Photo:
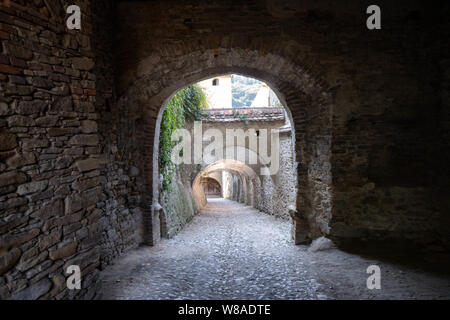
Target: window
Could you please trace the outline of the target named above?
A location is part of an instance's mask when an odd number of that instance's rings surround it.
[[[219,79],[213,79],[212,84],[214,86],[218,86],[219,84]]]

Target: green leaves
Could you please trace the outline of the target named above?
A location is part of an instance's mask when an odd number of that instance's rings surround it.
[[[201,88],[197,85],[193,85],[183,89],[179,92],[182,97],[182,107],[184,112],[184,116],[186,120],[201,120],[202,114],[203,114],[202,109],[207,108],[207,103],[206,96]]]
[[[183,128],[186,124],[187,121],[201,120],[204,112],[201,110],[207,108],[207,103],[206,96],[201,88],[197,85],[192,85],[178,91],[168,103],[167,107],[163,114],[160,133],[159,158],[160,172],[163,176],[162,189],[169,191],[173,176],[175,172],[175,167],[171,161],[171,152],[176,143],[171,141],[172,134],[176,129]]]

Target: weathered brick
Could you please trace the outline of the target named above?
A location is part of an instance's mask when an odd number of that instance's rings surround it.
[[[42,112],[46,109],[47,105],[44,101],[38,100],[34,100],[32,101],[23,101],[18,104],[15,109],[15,110],[18,114],[25,115],[38,114]]]
[[[0,238],[1,239],[0,244],[0,248],[3,250],[7,250],[21,245],[36,237],[40,232],[40,230],[36,228],[23,232],[15,234],[8,234]]]
[[[4,45],[5,53],[7,54],[14,57],[22,59],[27,60],[31,59],[33,57],[33,53],[31,50],[27,49],[24,47],[19,45],[15,45],[11,43],[7,42],[6,41]]]
[[[78,212],[74,214],[67,214],[64,216],[60,217],[56,217],[46,221],[43,228],[43,231],[46,232],[56,227],[62,226],[80,221],[83,217],[83,213],[82,212]],[[82,203],[80,203],[79,208],[80,209],[83,207]],[[67,201],[69,200],[66,200],[66,212],[68,212],[67,209]]]
[[[74,110],[77,112],[87,113],[94,112],[95,112],[95,106],[92,102],[84,101],[75,101],[75,106]]]
[[[7,78],[9,78],[10,83],[22,85],[26,85],[27,83],[25,78],[23,77],[16,76],[12,75],[11,75]]]
[[[1,187],[13,184],[19,184],[24,182],[28,179],[24,173],[15,171],[8,171],[8,172],[0,174],[0,187]]]
[[[12,108],[10,108],[6,102],[0,101],[0,116],[3,116],[12,114],[13,112]]]
[[[16,115],[17,116],[12,116],[7,118],[8,124],[11,127],[27,127],[34,126],[36,125],[35,121],[31,118],[26,116]]]
[[[25,139],[23,145],[23,150],[27,151],[31,151],[36,149],[37,148],[44,148],[48,147],[50,143],[49,140],[45,139]]]
[[[2,275],[8,271],[16,265],[20,258],[21,251],[17,248],[15,248],[10,251],[6,253],[2,254],[0,254],[0,275]]]
[[[73,105],[72,98],[70,97],[63,97],[56,99],[54,103],[51,106],[50,110],[53,111],[67,111],[69,112],[73,110]]]
[[[17,139],[16,135],[4,131],[0,131],[0,151],[2,151],[11,150],[17,147]]]
[[[59,242],[62,234],[60,229],[56,229],[55,227],[50,233],[41,235],[39,238],[38,242],[40,251],[42,251],[50,247]]]
[[[15,57],[11,57],[10,60],[11,65],[15,67],[23,68],[27,68],[28,67],[27,62],[21,59]]]
[[[73,145],[94,146],[96,145],[100,142],[99,141],[98,135],[93,135],[84,134],[80,135],[76,135],[72,137],[69,141],[70,144]]]
[[[72,184],[72,188],[80,192],[94,187],[99,185],[100,183],[100,178],[98,177],[94,177],[94,178],[82,180],[80,181],[76,181]]]
[[[26,152],[22,154],[17,153],[6,161],[8,167],[13,168],[19,168],[24,166],[36,163],[36,159],[35,155],[31,152]]]
[[[35,122],[37,126],[44,127],[51,127],[55,126],[59,118],[59,116],[44,116],[46,117],[41,117],[36,119]]]
[[[90,171],[91,170],[98,169],[99,167],[99,161],[98,159],[90,158],[89,159],[77,161],[76,164],[77,167],[80,172]]]
[[[48,203],[42,207],[42,208],[31,214],[31,217],[39,219],[43,221],[48,219],[49,217],[58,216],[62,216],[64,213],[64,205],[62,200],[55,200]]]
[[[97,122],[90,120],[85,120],[81,121],[81,129],[83,133],[96,133],[98,129]]]
[[[69,135],[80,132],[78,128],[74,128],[70,127],[68,128],[52,128],[48,129],[48,132],[49,136],[53,137]]]
[[[51,289],[52,283],[48,278],[45,278],[23,290],[13,294],[12,299],[17,300],[35,300],[37,299],[46,293]]]
[[[46,189],[48,185],[48,180],[43,180],[45,181],[36,181],[25,184],[20,185],[17,190],[18,195],[27,195],[31,193],[40,192]]]
[[[38,88],[51,89],[54,85],[52,80],[46,79],[42,77],[33,77],[32,80],[33,87],[34,86]]]
[[[88,208],[88,207],[97,203],[100,199],[101,189],[98,187],[93,189],[85,191],[81,193],[72,195],[65,199],[65,210],[66,214],[74,213],[84,208]]]
[[[16,68],[9,65],[4,64],[0,64],[0,73],[10,74],[15,75],[20,75],[22,73],[21,70]]]
[[[89,58],[83,57],[81,58],[73,58],[72,61],[72,66],[74,69],[81,70],[90,70],[93,68],[95,64],[93,60]]]

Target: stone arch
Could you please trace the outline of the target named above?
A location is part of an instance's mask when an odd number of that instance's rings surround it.
[[[259,177],[252,167],[239,161],[232,159],[221,159],[204,167],[198,174],[194,180],[192,188],[194,193],[194,199],[198,207],[203,207],[206,203],[206,197],[203,193],[203,188],[200,187],[202,177],[206,177],[215,172],[220,172],[224,171],[229,172],[240,178],[240,183],[244,183],[245,180],[253,184],[252,194],[248,194],[249,190],[246,188],[242,194],[243,198],[251,197],[251,203],[256,202],[255,198],[259,192],[261,185]],[[226,187],[222,185],[222,189]],[[247,200],[242,202],[247,203]]]
[[[324,82],[320,78],[312,76],[307,69],[280,55],[257,50],[231,49],[220,48],[193,52],[177,57],[176,63],[166,63],[149,58],[141,61],[138,74],[139,78],[119,100],[119,106],[138,115],[135,121],[139,122],[139,129],[136,136],[137,144],[143,147],[132,155],[143,167],[144,176],[142,177],[143,193],[141,204],[145,212],[149,235],[154,225],[160,225],[152,207],[158,202],[159,190],[159,177],[154,175],[158,170],[158,153],[159,141],[159,127],[163,112],[169,100],[179,89],[202,80],[220,75],[234,73],[255,78],[266,82],[274,91],[285,108],[293,129],[294,158],[296,162],[298,188],[295,215],[300,215],[311,227],[304,239],[311,239],[328,232],[328,223],[331,218],[331,144],[333,101],[331,94]],[[148,236],[146,241],[152,245],[154,237]],[[324,203],[330,204],[324,207]]]
[[[205,185],[208,189],[208,191],[207,195],[221,195],[222,191],[221,183],[216,179],[210,176],[207,176],[203,178],[201,182],[203,186],[203,189],[205,189]]]

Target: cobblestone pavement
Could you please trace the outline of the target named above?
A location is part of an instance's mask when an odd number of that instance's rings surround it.
[[[238,203],[222,199],[209,199],[207,207],[200,213],[178,234],[172,239],[164,240],[155,247],[142,247],[126,254],[102,272],[103,299],[329,299],[344,298],[349,299],[398,298],[450,298],[450,288],[448,278],[406,271],[395,265],[346,253],[336,249],[313,253],[307,251],[307,246],[295,246],[290,240],[290,222],[273,217]],[[387,289],[375,291],[366,289],[366,267],[371,264],[378,264],[388,275]]]
[[[109,299],[317,299],[321,297],[317,294],[318,285],[310,275],[304,257],[306,253],[305,248],[294,246],[290,240],[290,223],[273,217],[238,203],[218,198],[209,200],[207,207],[199,214],[178,234],[173,239],[165,240],[157,246],[139,248],[118,261],[113,267],[105,270],[105,280],[103,284],[104,298]]]

